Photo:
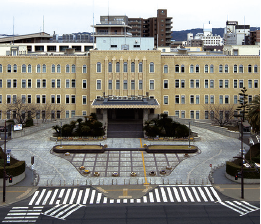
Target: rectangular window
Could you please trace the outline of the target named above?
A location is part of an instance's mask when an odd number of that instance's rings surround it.
[[[214,95],[211,95],[210,98],[210,104],[214,104]]]
[[[15,78],[13,81],[13,88],[17,88],[17,80]]]
[[[164,73],[168,73],[168,65],[164,65]]]
[[[52,88],[55,88],[55,79],[53,79],[52,78],[51,83]]]
[[[26,95],[22,95],[22,103],[26,103]]]
[[[87,73],[87,66],[85,65],[83,65],[82,69],[82,73]]]
[[[97,64],[97,73],[101,73],[101,63],[99,61]]]
[[[36,103],[39,104],[40,104],[40,95],[36,95]]]
[[[229,104],[229,96],[227,95],[225,95],[225,104]]]
[[[238,85],[238,81],[236,80],[234,80],[234,88],[239,88],[237,87]]]
[[[166,89],[168,89],[168,80],[164,80],[164,84],[163,88]]]
[[[254,88],[258,88],[258,80],[254,80]]]
[[[82,96],[82,104],[85,105],[87,104],[87,96]]]
[[[190,88],[194,88],[194,80],[192,80],[194,79],[190,80]]]
[[[87,88],[87,80],[83,79],[85,80],[82,80],[82,88],[85,89]]]
[[[135,71],[135,63],[133,61],[131,64],[131,72],[134,73]]]
[[[112,63],[110,61],[108,64],[108,72],[111,73],[112,71]]]
[[[248,80],[248,88],[252,88],[252,80]]]
[[[46,88],[46,79],[43,79],[42,82],[42,88]]]
[[[24,79],[22,79],[22,88],[26,88],[26,80]]]
[[[251,103],[253,99],[252,95],[249,95],[248,98],[248,103]]]
[[[199,104],[200,99],[199,95],[196,95],[196,104]]]
[[[175,103],[178,104],[180,103],[179,95],[175,95]]]
[[[243,80],[239,80],[239,88],[243,88],[244,86]]]
[[[223,88],[223,80],[219,80],[219,88]]]
[[[116,64],[116,73],[119,73],[120,71],[120,63],[118,61]]]
[[[154,63],[152,61],[150,64],[150,73],[154,73]]]
[[[196,80],[196,88],[199,88],[200,87],[199,80]]]
[[[168,104],[168,96],[164,96],[164,103],[165,105]]]
[[[143,65],[141,61],[139,64],[139,73],[142,73],[143,71]]]
[[[123,89],[126,90],[127,90],[127,80],[123,80]]]
[[[71,103],[74,104],[76,103],[76,100],[75,95],[71,95]]]
[[[37,88],[40,88],[41,86],[41,80],[39,79],[37,79]]]
[[[124,62],[123,67],[123,72],[126,73],[127,73],[127,62]]]
[[[175,65],[175,73],[179,73],[179,65]]]
[[[199,119],[200,116],[199,111],[196,111],[196,119]]]
[[[2,88],[2,79],[0,79],[0,88]]]
[[[108,89],[111,90],[112,90],[112,80],[108,80]]]
[[[71,113],[71,114],[72,119],[75,115],[75,110],[72,110]]]
[[[11,80],[9,78],[7,81],[7,88],[11,88]]]
[[[236,95],[234,95],[234,104],[237,104],[238,102],[238,96]]]
[[[181,95],[181,104],[185,104],[185,95]]]
[[[14,105],[17,101],[17,96],[15,95],[13,95],[13,103]]]
[[[229,88],[229,80],[225,80],[225,88]]]
[[[190,118],[193,119],[194,119],[194,111],[190,111]]]
[[[66,118],[69,118],[69,111],[67,109],[66,114]]]
[[[175,81],[175,88],[179,88],[179,80],[177,78]]]
[[[219,98],[219,104],[223,104],[223,95],[220,95]]]
[[[185,111],[181,111],[181,118],[185,118]]]
[[[68,95],[66,95],[66,104],[69,104],[70,102],[70,96]]]
[[[42,95],[42,103],[45,104],[46,102],[46,96],[44,95]]]
[[[101,89],[101,80],[97,80],[96,89],[99,90]]]
[[[207,111],[205,111],[205,119],[209,119],[208,114],[210,113]]]
[[[31,104],[31,95],[29,95],[28,94],[27,99],[28,104]]]
[[[205,88],[209,88],[208,87],[209,83],[208,85],[208,80],[205,80]]]
[[[70,80],[68,79],[66,79],[66,88],[70,88]]]
[[[185,88],[185,80],[181,80],[181,88]]]
[[[59,104],[61,103],[61,96],[59,95],[57,95],[56,99],[56,103]]]
[[[57,79],[57,86],[55,87],[60,88],[61,88],[61,80],[59,79]]]
[[[179,111],[177,111],[179,110],[175,111],[175,115],[178,119],[179,117]]]
[[[11,102],[11,95],[7,95],[7,104],[10,104]]]
[[[214,88],[214,80],[210,80],[210,88]]]
[[[31,88],[32,87],[32,83],[31,85],[32,82],[31,79],[28,79],[27,86],[27,88]]]
[[[71,87],[74,88],[76,87],[76,81],[77,80],[73,79],[71,81]]]
[[[120,81],[118,80],[116,80],[116,89],[119,90],[120,88]]]
[[[194,104],[194,95],[190,95],[190,104]]]
[[[143,81],[141,80],[139,80],[139,90],[142,90],[143,88]]]
[[[209,96],[207,95],[205,95],[205,104],[208,104],[209,102]]]
[[[150,88],[148,89],[153,90],[154,90],[154,80],[150,80]]]
[[[55,95],[51,95],[51,103],[54,104],[55,104]]]
[[[134,90],[135,90],[135,80],[131,80],[131,89]]]

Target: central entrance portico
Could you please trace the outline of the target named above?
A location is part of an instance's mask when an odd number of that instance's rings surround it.
[[[92,104],[92,108],[99,109],[102,111],[103,119],[103,125],[106,126],[107,136],[109,138],[143,138],[143,123],[149,119],[149,115],[155,109],[159,108],[159,102],[155,99],[150,99],[147,97],[106,97],[104,98],[96,99]]]

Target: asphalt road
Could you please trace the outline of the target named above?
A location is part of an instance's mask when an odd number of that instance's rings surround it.
[[[95,224],[139,224],[169,224],[173,223],[178,224],[220,224],[218,223],[226,224],[230,223],[245,224],[253,223],[257,224],[260,223],[260,216],[259,211],[255,211],[242,216],[236,212],[228,208],[217,203],[207,204],[201,204],[186,204],[173,205],[169,204],[163,205],[151,205],[147,206],[143,205],[137,206],[136,205],[130,206],[115,205],[101,206],[94,205],[85,207],[81,207],[71,214],[64,220],[48,216],[41,214],[35,223],[40,224],[78,224],[82,223]],[[0,209],[0,221],[2,221],[11,208],[15,208],[15,205],[6,207]],[[44,212],[53,208],[53,206],[45,206],[42,212]],[[19,206],[22,206],[21,202]]]

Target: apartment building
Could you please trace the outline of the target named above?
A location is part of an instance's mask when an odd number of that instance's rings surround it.
[[[168,46],[172,45],[171,44],[171,35],[172,21],[172,17],[168,17],[167,14],[167,10],[165,9],[158,9],[157,12],[157,17],[152,17],[147,19],[141,18],[128,18],[128,25],[132,27],[130,31],[134,37],[154,37],[154,43],[155,47]]]

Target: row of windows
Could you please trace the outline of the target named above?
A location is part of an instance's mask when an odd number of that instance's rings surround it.
[[[236,65],[236,63],[233,67],[233,73],[244,73],[244,66],[242,65]],[[200,66],[198,65],[190,65],[189,68],[189,72],[192,73],[200,73]],[[219,65],[218,72],[221,73],[229,73],[229,67],[226,63],[226,65]],[[247,68],[248,73],[257,73],[258,71],[258,67],[257,65],[251,66],[253,65],[248,65]],[[185,66],[183,65],[175,65],[175,73],[185,73]],[[214,65],[205,65],[204,68],[204,73],[214,73]],[[149,73],[154,73],[155,71],[155,67],[153,62],[150,62],[149,67]],[[115,68],[115,72],[118,73],[121,71],[120,64],[119,62],[116,62]],[[128,72],[128,63],[124,61],[123,66],[123,72],[126,73]],[[97,73],[101,73],[102,71],[102,65],[99,61],[97,64]],[[112,74],[113,70],[112,62],[108,62],[108,72]],[[139,61],[138,68],[138,72],[141,73],[143,72],[143,63]],[[135,73],[135,62],[131,62],[131,73]],[[164,65],[163,68],[163,73],[169,73],[169,70],[168,65]]]
[[[191,110],[189,112],[189,118],[194,119],[200,119],[200,111],[196,110],[197,111]],[[213,120],[215,116],[214,117],[215,113],[214,111],[206,111],[208,110],[204,111],[204,119],[211,119]],[[223,119],[224,115],[226,119],[229,119],[231,116],[229,111],[218,111],[220,119]],[[182,110],[183,111],[176,110],[175,112],[175,116],[179,118],[186,118],[186,111]],[[238,111],[234,111],[234,115],[238,115]],[[166,110],[164,113],[168,114],[168,112]]]
[[[44,63],[43,65],[38,64],[37,66],[36,64],[35,72],[38,73],[46,73],[47,71],[47,67]],[[21,72],[24,73],[32,73],[32,65],[27,65],[23,64],[21,67]],[[75,73],[76,71],[76,67],[74,64],[72,65],[67,64],[65,67],[65,72],[68,73]],[[18,72],[16,63],[12,66],[13,65],[8,64],[6,70],[6,72],[11,73],[11,72],[16,73]],[[56,65],[52,64],[54,65],[51,65],[51,72],[54,73],[61,73],[61,66],[60,64]],[[82,67],[82,73],[87,73],[87,67],[88,66],[84,65]],[[2,65],[0,63],[0,73],[4,72],[2,71],[4,70]]]
[[[18,83],[17,79],[7,79],[6,82],[6,87],[9,88],[16,88],[18,87]],[[30,79],[22,79],[21,82],[21,88],[32,88],[32,80]],[[47,80],[45,79],[37,79],[36,82],[36,88],[47,88]],[[65,88],[76,88],[76,80],[74,79],[66,79],[65,82]],[[61,79],[52,79],[51,82],[51,88],[61,88]],[[87,88],[87,81],[88,80],[84,79],[82,81],[82,88],[85,89]],[[4,87],[3,86],[3,82],[1,78],[0,80],[0,88]]]
[[[200,81],[199,79],[193,80],[195,79],[190,79],[189,88],[200,88]],[[233,88],[243,88],[244,86],[244,80],[233,80]],[[215,88],[214,81],[215,80],[209,80],[205,79],[204,82],[204,88]],[[185,80],[175,80],[175,88],[185,88]],[[229,88],[229,80],[219,80],[219,88]],[[258,88],[258,80],[248,80],[248,88]],[[149,80],[149,89],[154,91],[155,87],[155,80]],[[96,87],[97,91],[102,89],[102,80],[97,80]],[[168,89],[169,87],[169,80],[163,80],[163,89]],[[123,89],[126,90],[128,89],[128,80],[123,80]],[[111,90],[113,89],[113,82],[112,80],[108,80],[108,89]],[[115,89],[120,89],[120,80],[115,80]],[[143,80],[139,80],[138,90],[139,89],[143,89]],[[135,91],[135,80],[131,80],[131,89]]]
[[[50,101],[48,101],[52,104],[61,104],[61,95],[51,95],[50,97]],[[76,102],[76,96],[74,95],[65,95],[65,104],[75,104]],[[36,95],[35,98],[35,103],[40,104],[40,103],[45,104],[47,103],[46,95]],[[13,103],[17,103],[17,95],[6,95],[6,103],[9,104]],[[29,93],[29,95],[21,95],[21,99],[22,103],[26,103],[31,104],[32,102],[32,97]],[[82,104],[85,105],[87,104],[87,95],[82,95]],[[0,104],[3,103],[3,99],[1,94],[0,97]]]
[[[228,104],[232,103],[231,101],[230,103],[230,96],[228,95],[219,95],[218,103],[221,104]],[[186,95],[175,95],[175,104],[185,104],[186,102]],[[204,104],[215,104],[215,96],[213,95],[204,95]],[[189,98],[189,103],[192,104],[200,104],[200,95],[190,95]],[[242,97],[238,95],[234,95],[233,98],[233,105],[234,104],[238,104],[242,99]],[[163,103],[164,105],[168,105],[169,103],[169,96],[165,95],[164,97],[163,95]],[[249,104],[253,99],[253,97],[252,95],[248,95],[248,100]]]

